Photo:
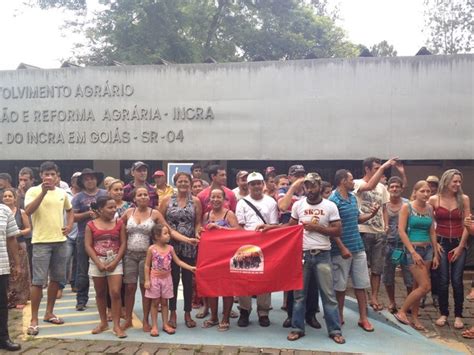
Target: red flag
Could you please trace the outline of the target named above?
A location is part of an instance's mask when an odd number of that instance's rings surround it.
[[[302,289],[302,234],[304,228],[300,225],[275,229],[266,232],[213,230],[204,232],[201,236],[197,260],[196,282],[198,295],[204,297],[256,295],[269,292]]]

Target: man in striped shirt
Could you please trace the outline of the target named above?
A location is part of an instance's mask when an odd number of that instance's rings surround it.
[[[7,293],[9,276],[10,272],[9,255],[14,258],[15,264],[18,269],[17,272],[20,273],[19,267],[20,263],[18,255],[18,247],[16,237],[20,232],[15,221],[13,213],[7,206],[0,204],[0,348],[9,351],[17,351],[21,349],[20,344],[15,344],[10,340],[8,330],[8,297]]]
[[[343,169],[336,171],[335,180],[336,190],[330,195],[329,200],[335,203],[338,209],[342,224],[342,237],[332,239],[331,257],[333,266],[333,271],[334,287],[338,304],[341,322],[343,322],[343,313],[345,294],[349,274],[351,277],[355,294],[358,302],[360,318],[358,324],[365,331],[372,332],[374,329],[367,317],[367,298],[365,289],[370,288],[370,281],[368,271],[367,259],[363,242],[358,229],[358,224],[363,223],[371,218],[377,213],[378,209],[373,208],[370,213],[360,215],[357,201],[355,197],[351,192],[354,188],[354,183],[352,174],[348,170]]]

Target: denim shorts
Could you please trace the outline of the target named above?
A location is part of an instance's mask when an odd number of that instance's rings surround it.
[[[433,257],[433,249],[431,244],[430,244],[426,246],[413,246],[415,247],[415,251],[422,257],[424,261],[432,261]],[[407,250],[406,255],[406,262],[407,266],[410,266],[414,264],[414,262],[411,254]]]
[[[37,243],[33,244],[32,267],[33,272],[32,279],[32,285],[37,286],[42,286],[47,283],[48,273],[51,281],[62,283],[66,283],[66,271],[67,253],[68,249],[66,240],[65,242],[45,243]]]

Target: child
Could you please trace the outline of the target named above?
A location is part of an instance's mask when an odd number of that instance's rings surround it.
[[[175,329],[168,324],[168,299],[173,298],[173,286],[171,274],[171,261],[173,261],[182,268],[195,272],[196,268],[185,263],[178,258],[172,246],[168,245],[170,238],[170,233],[168,227],[156,223],[152,229],[152,236],[154,244],[148,248],[145,263],[145,297],[152,299],[151,312],[152,327],[150,335],[154,337],[159,335],[157,322],[158,310],[158,304],[161,303],[161,311],[162,315],[163,329],[167,334],[175,334]]]
[[[87,223],[85,231],[85,249],[90,258],[89,275],[93,278],[96,295],[96,302],[101,322],[97,327],[92,330],[92,334],[98,334],[104,331],[108,330],[108,326],[106,308],[107,303],[106,296],[108,287],[112,303],[112,319],[114,324],[113,329],[114,334],[119,338],[124,338],[128,335],[120,328],[121,291],[123,269],[122,264],[122,258],[125,252],[126,246],[126,237],[125,228],[122,220],[115,220],[116,207],[116,203],[111,197],[105,196],[100,196],[96,202],[91,203],[91,208],[98,216],[98,218]]]

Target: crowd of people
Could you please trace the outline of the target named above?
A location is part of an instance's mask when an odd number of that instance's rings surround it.
[[[350,171],[341,168],[334,174],[333,185],[323,180],[318,173],[306,171],[303,165],[292,165],[287,174],[280,174],[271,166],[262,173],[240,170],[236,176],[237,187],[232,190],[227,187],[226,169],[215,164],[207,168],[209,180],[204,178],[202,167],[197,163],[192,166],[191,174],[180,172],[173,176],[174,187],[167,184],[165,173],[160,170],[153,173],[154,186],[148,182],[150,167],[139,160],[131,166],[132,180],[126,184],[121,180],[90,169],[74,173],[68,184],[61,179],[59,167],[53,162],[43,162],[39,169],[41,181],[35,185],[33,170],[27,167],[20,169],[17,188],[11,187],[12,177],[0,172],[0,349],[17,350],[21,347],[10,340],[7,326],[8,308],[22,308],[31,300],[31,320],[26,333],[35,337],[40,331],[38,312],[43,290],[47,288],[47,304],[42,321],[59,325],[65,321],[54,313],[55,302],[68,282],[76,296],[76,311],[84,311],[89,305],[89,280],[93,282],[100,323],[91,332],[97,334],[108,330],[110,321],[117,338],[124,338],[131,327],[136,291],[140,287],[143,307],[143,331],[159,336],[158,315],[161,311],[163,332],[175,334],[177,326],[177,290],[181,281],[184,298],[184,325],[190,329],[198,326],[192,316],[192,308],[199,308],[196,318],[205,318],[202,328],[216,327],[220,331],[229,331],[231,318],[237,318],[238,327],[249,327],[253,296],[256,296],[258,324],[263,327],[270,326],[271,294],[251,295],[223,295],[222,315],[219,320],[218,298],[198,298],[194,278],[200,235],[204,229],[261,231],[299,224],[303,225],[303,289],[285,292],[283,307],[288,315],[282,327],[292,328],[286,339],[293,341],[305,336],[305,327],[322,328],[316,317],[321,299],[328,336],[339,344],[343,344],[344,304],[349,277],[358,303],[359,316],[358,325],[363,331],[374,332],[374,327],[368,319],[368,305],[377,312],[385,308],[379,300],[381,282],[384,286],[391,304],[386,306],[399,322],[412,325],[417,330],[425,329],[419,319],[419,308],[424,306],[427,294],[431,291],[434,306],[440,308],[436,326],[445,326],[449,319],[449,284],[454,296],[454,328],[463,329],[463,274],[469,234],[474,234],[474,225],[469,198],[462,191],[462,173],[455,169],[446,170],[440,178],[433,176],[415,183],[409,200],[401,196],[408,183],[403,165],[395,158],[383,162],[375,157],[363,160],[364,176],[356,180]],[[395,270],[401,268],[407,294],[400,308],[395,301]],[[463,331],[463,336],[474,339],[474,328]],[[386,173],[393,170],[398,173],[387,180]],[[237,301],[239,314],[231,308]]]

